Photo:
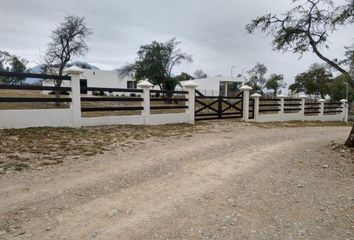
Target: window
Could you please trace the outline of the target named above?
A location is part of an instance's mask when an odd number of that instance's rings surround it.
[[[88,84],[87,86],[87,80],[85,79],[80,79],[80,93],[83,94],[87,94],[87,90],[85,89],[82,88],[87,88]]]
[[[127,81],[127,88],[130,89],[136,89],[137,87],[137,82],[135,81]]]

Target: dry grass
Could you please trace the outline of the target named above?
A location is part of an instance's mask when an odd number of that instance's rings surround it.
[[[329,127],[334,126],[332,127],[343,126],[347,126],[349,127],[353,125],[353,122],[348,122],[348,123],[336,121],[334,122],[328,122],[312,121],[308,121],[304,122],[300,121],[292,121],[288,122],[269,122],[265,123],[255,122],[250,123],[250,124],[263,128],[286,128],[309,127]]]
[[[148,126],[131,126],[127,125],[96,127],[84,127],[79,129],[69,128],[36,128],[18,129],[0,130],[0,136],[1,140],[0,147],[0,173],[10,170],[15,170],[17,171],[42,165],[49,165],[62,163],[68,160],[76,159],[81,156],[93,156],[104,153],[110,150],[119,148],[123,151],[133,146],[138,144],[143,140],[149,138],[163,138],[168,136],[185,137],[191,136],[192,133],[201,131],[204,124],[193,125],[185,124],[176,124],[172,125]]]

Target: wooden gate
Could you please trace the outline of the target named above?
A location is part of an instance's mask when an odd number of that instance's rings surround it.
[[[206,96],[197,90],[196,89],[195,104],[195,121],[204,120],[224,119],[229,118],[243,118],[243,92],[241,92],[234,97],[212,96]]]

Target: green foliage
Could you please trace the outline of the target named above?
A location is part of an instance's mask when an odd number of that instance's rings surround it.
[[[183,72],[181,74],[174,77],[178,82],[183,81],[189,80],[193,80],[194,78],[194,77],[187,73]]]
[[[266,77],[265,76],[268,71],[267,67],[264,64],[258,63],[252,69],[247,72],[249,76],[248,81],[247,79],[246,84],[252,87],[254,91],[261,91],[266,81]]]
[[[331,0],[293,0],[297,5],[288,11],[278,16],[275,14],[270,13],[260,16],[253,20],[246,26],[247,32],[252,33],[258,29],[273,38],[272,44],[275,50],[297,53],[301,55],[311,50],[322,60],[338,71],[345,75],[352,80],[351,83],[354,87],[354,82],[348,71],[341,66],[340,61],[334,61],[324,56],[319,50],[323,47],[329,48],[327,44],[331,33],[335,31],[337,26],[354,23],[354,5],[353,0],[346,0],[344,5],[340,5]]]
[[[329,90],[330,88],[329,95],[330,95],[332,100],[338,101],[346,98],[347,90],[347,80],[345,76],[346,75],[340,75],[333,79],[329,85]],[[352,87],[350,86],[348,86],[348,98],[349,102],[352,102],[353,100],[353,96],[354,92]]]
[[[284,76],[281,74],[272,74],[269,78],[265,84],[265,87],[274,91],[274,96],[276,96],[277,92],[282,88],[286,87],[286,83],[284,81]]]
[[[29,62],[27,60],[14,55],[10,55],[10,54],[6,52],[0,51],[0,71],[19,72],[25,72],[27,68],[26,66]],[[2,82],[10,84],[23,84],[24,78],[15,77],[11,78],[0,77],[0,82]]]
[[[135,63],[126,65],[122,68],[118,70],[120,75],[124,76],[131,75],[137,80],[141,80],[146,79],[151,83],[158,86],[163,90],[174,90],[181,78],[186,77],[186,73],[185,75],[176,77],[172,77],[172,71],[174,67],[180,64],[185,61],[189,62],[193,61],[191,57],[185,53],[181,52],[181,50],[176,48],[180,44],[174,38],[166,42],[162,43],[155,41],[149,44],[141,46],[138,52],[138,57]]]
[[[321,98],[325,98],[325,95],[330,94],[330,85],[332,81],[332,74],[329,72],[323,67],[315,67],[317,68],[312,67],[309,71],[301,73],[295,77],[295,83],[290,85],[289,89],[296,93],[301,92],[305,92],[306,94],[318,96],[318,94]]]

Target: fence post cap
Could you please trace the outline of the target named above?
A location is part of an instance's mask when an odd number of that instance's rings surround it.
[[[188,88],[195,88],[199,85],[198,84],[191,80],[187,81],[181,85],[183,85],[183,87]]]
[[[253,88],[247,85],[242,85],[244,86],[240,87],[240,90],[245,91],[246,90],[251,91]]]
[[[153,87],[153,83],[152,85],[149,81],[146,80],[142,80],[144,81],[140,81],[137,86],[141,88],[152,88]]]
[[[342,103],[346,103],[349,102],[345,99],[341,99],[340,102]]]
[[[302,94],[298,97],[301,99],[306,99],[308,97],[306,95]]]
[[[69,75],[72,74],[81,74],[85,71],[84,70],[74,65],[75,66],[72,66],[68,68],[65,69],[64,72]]]
[[[250,96],[253,98],[260,98],[262,95],[258,93],[255,93]]]
[[[286,98],[286,95],[282,94],[280,94],[276,96],[278,97],[276,98]]]
[[[319,99],[318,102],[321,103],[325,103],[327,101],[324,99]]]

